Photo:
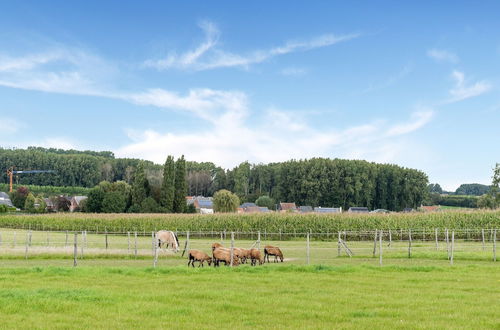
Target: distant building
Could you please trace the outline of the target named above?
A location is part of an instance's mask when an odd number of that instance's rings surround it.
[[[421,210],[425,211],[426,212],[432,212],[439,211],[440,207],[439,205],[437,206],[421,206]]]
[[[69,211],[72,212],[80,210],[80,208],[81,202],[87,199],[87,196],[73,196],[70,200],[70,202]]]
[[[241,203],[240,208],[244,209],[248,207],[253,207],[258,206],[255,203],[247,202],[242,204]]]
[[[261,208],[255,205],[256,206],[248,206],[244,208],[241,209],[243,209],[245,213],[259,213],[261,212]]]
[[[211,197],[195,196],[187,196],[186,199],[186,203],[189,205],[193,204],[196,210],[202,212],[199,210],[203,209],[208,210],[212,210],[211,213],[213,213],[213,198]],[[208,214],[211,212],[207,211],[203,211],[206,212],[203,214]]]
[[[340,213],[342,212],[342,208],[341,207],[337,208],[329,208],[319,207],[315,207],[314,210],[314,212],[319,213]]]
[[[370,211],[370,213],[389,213],[389,211],[385,209],[378,209]]]
[[[415,212],[414,211],[414,209],[412,208],[406,208],[402,211],[405,213]]]
[[[0,205],[6,205],[8,207],[14,207],[10,198],[8,194],[4,192],[0,192]]]
[[[56,206],[53,200],[49,198],[44,198],[44,201],[46,205],[46,210],[49,212],[55,212],[56,210]]]
[[[309,213],[313,212],[313,210],[312,206],[300,206],[299,208],[299,212],[302,213]]]
[[[369,213],[369,211],[367,207],[350,207],[348,210],[349,213]]]
[[[296,204],[294,203],[280,203],[279,206],[279,210],[282,212],[296,212],[297,210]]]
[[[260,211],[260,212],[264,213],[271,212],[268,207],[259,207]]]

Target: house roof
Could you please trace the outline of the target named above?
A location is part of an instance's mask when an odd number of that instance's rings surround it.
[[[313,210],[312,206],[300,206],[299,209],[299,211],[305,213],[309,212],[313,212]]]
[[[88,198],[86,197],[88,196],[76,196],[72,197],[72,201],[74,199],[77,204],[80,204],[80,202]]]
[[[201,208],[211,209],[213,208],[213,204],[212,200],[197,200],[198,207]]]
[[[248,202],[241,204],[240,207],[245,209],[245,208],[258,206],[254,203]]]
[[[297,208],[295,203],[288,203],[284,202],[286,203],[280,203],[280,209],[283,210],[287,211],[288,210],[296,210]]]
[[[315,207],[314,210],[315,212],[320,213],[339,213],[341,212],[340,208],[329,208],[319,207]]]
[[[367,207],[350,207],[348,211],[348,212],[361,213],[368,213],[369,211]]]
[[[54,207],[54,202],[49,198],[44,198],[44,201],[47,207]]]
[[[265,212],[263,213],[267,212],[270,212],[269,208],[267,207],[259,207],[260,211],[261,212]]]
[[[421,208],[426,211],[429,211],[430,212],[439,210],[440,206],[422,206]]]
[[[5,205],[9,207],[13,207],[13,205],[10,199],[8,194],[4,192],[0,192],[0,205]]]
[[[260,213],[261,211],[260,207],[256,206],[249,206],[245,208],[244,207],[245,212],[250,213]]]

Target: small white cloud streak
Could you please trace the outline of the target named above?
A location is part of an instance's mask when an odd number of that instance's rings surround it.
[[[387,131],[386,135],[390,137],[392,136],[396,136],[410,133],[414,131],[419,129],[425,125],[430,122],[434,114],[433,110],[423,110],[415,112],[411,115],[411,121],[408,123],[397,124],[393,126]]]
[[[481,95],[489,91],[493,88],[489,83],[485,81],[481,81],[474,83],[470,85],[466,85],[466,81],[464,73],[456,70],[452,72],[452,77],[455,81],[455,87],[449,90],[451,97],[446,103],[451,103],[460,101]]]
[[[451,52],[445,50],[435,49],[431,49],[427,51],[427,56],[434,59],[435,60],[441,62],[449,62],[455,64],[459,62],[459,57],[455,54]]]
[[[318,48],[330,46],[337,43],[353,39],[359,37],[359,34],[336,35],[330,34],[323,35],[304,41],[290,41],[281,46],[275,47],[269,49],[252,51],[246,54],[238,54],[222,50],[217,47],[220,33],[214,23],[209,22],[205,22],[200,25],[205,34],[205,40],[198,46],[194,49],[178,55],[174,53],[169,54],[165,59],[149,59],[144,62],[144,66],[159,69],[157,70],[177,69],[199,71],[220,68],[236,67],[247,68],[253,64],[261,63],[273,57],[300,51],[306,51]]]

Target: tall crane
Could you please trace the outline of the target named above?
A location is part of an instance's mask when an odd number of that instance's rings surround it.
[[[42,173],[54,173],[57,171],[51,170],[14,170],[12,166],[11,168],[7,169],[7,174],[9,177],[9,184],[10,184],[9,188],[9,192],[12,192],[13,190],[13,175],[16,174],[23,174]]]

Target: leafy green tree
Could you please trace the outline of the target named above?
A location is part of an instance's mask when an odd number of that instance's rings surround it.
[[[45,201],[43,197],[44,196],[39,196],[35,198],[36,213],[46,213],[47,211],[47,206]]]
[[[98,213],[102,211],[102,204],[105,196],[105,192],[104,191],[101,187],[97,186],[90,190],[90,191],[87,197],[88,197],[85,203],[85,211],[91,213]]]
[[[132,200],[132,204],[140,205],[144,199],[148,197],[149,193],[149,183],[146,177],[144,167],[144,163],[140,162],[136,168],[135,175],[131,191]]]
[[[455,195],[470,195],[481,196],[489,192],[490,188],[489,186],[481,184],[474,183],[472,184],[463,184],[459,186],[455,192]]]
[[[496,202],[492,195],[490,194],[485,194],[481,196],[480,196],[477,202],[477,206],[478,208],[487,209],[494,209],[496,206]]]
[[[36,212],[35,203],[35,198],[33,194],[31,193],[29,193],[25,199],[24,210],[30,213],[34,213]]]
[[[158,212],[159,208],[159,206],[157,202],[152,197],[149,197],[145,198],[141,204],[141,205],[140,209],[142,213],[154,213]]]
[[[175,187],[173,207],[173,212],[178,213],[184,213],[187,205],[186,204],[187,187],[186,180],[186,163],[183,155],[177,161],[175,165]]]
[[[123,193],[119,191],[110,191],[105,193],[102,201],[101,212],[108,213],[119,213],[124,212],[127,205],[126,199]]]
[[[15,190],[15,191],[11,193],[11,200],[13,204],[16,208],[23,209],[25,204],[26,199],[28,195],[30,192],[28,188],[23,186],[19,187]]]
[[[492,182],[491,193],[495,200],[495,207],[498,207],[500,204],[500,163],[496,163],[496,165],[494,169],[494,173],[492,178]]]
[[[275,203],[273,199],[266,195],[262,195],[264,196],[260,196],[255,202],[256,205],[260,207],[266,207],[272,210],[273,209],[275,208]]]
[[[238,196],[227,190],[222,189],[216,192],[213,197],[213,204],[215,212],[221,212],[225,213],[230,212],[235,212],[240,204],[240,200]]]
[[[428,189],[429,193],[435,193],[442,194],[443,192],[442,188],[441,187],[438,183],[432,184],[432,183],[428,185]]]
[[[166,161],[164,165],[163,176],[162,184],[160,194],[160,204],[166,212],[173,212],[174,199],[175,191],[175,165],[173,156],[168,156]]]

